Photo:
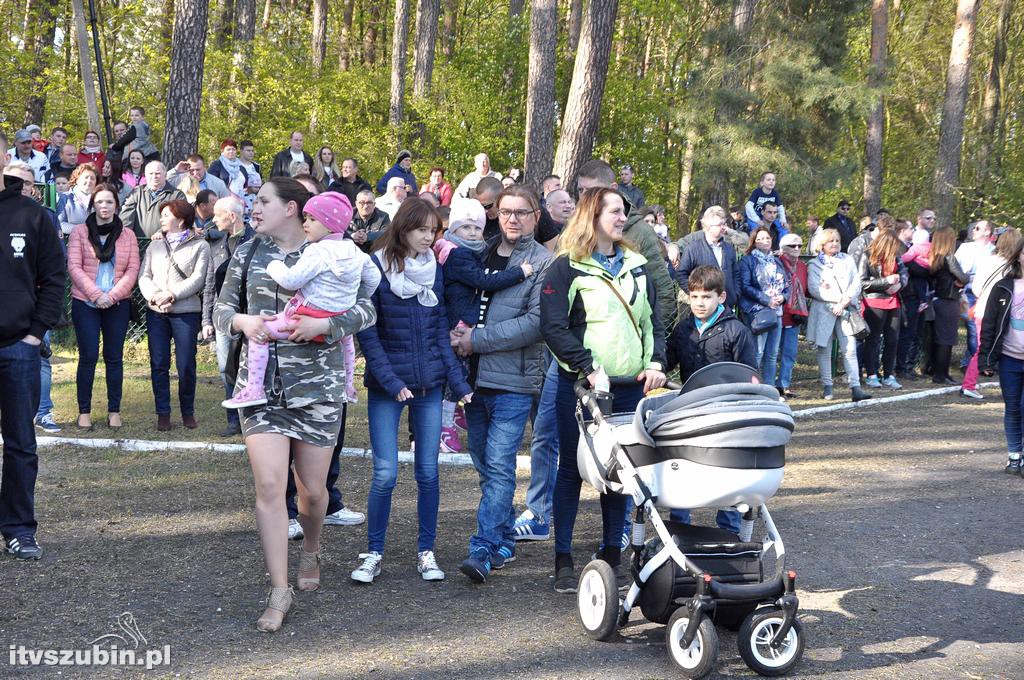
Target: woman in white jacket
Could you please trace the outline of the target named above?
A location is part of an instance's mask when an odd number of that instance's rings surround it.
[[[860,388],[859,369],[851,315],[859,315],[861,284],[858,268],[852,257],[840,251],[841,243],[839,232],[834,229],[823,229],[817,240],[816,255],[808,264],[808,291],[811,298],[806,338],[816,347],[820,378],[823,386],[823,398],[830,401],[833,397],[833,381],[831,367],[833,337],[838,341],[853,399],[857,402],[871,397]]]

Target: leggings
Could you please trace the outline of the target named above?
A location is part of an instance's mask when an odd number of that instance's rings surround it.
[[[891,376],[894,370],[897,356],[898,340],[900,332],[900,309],[879,309],[865,306],[864,313],[864,318],[871,332],[865,343],[864,365],[868,376],[877,376],[879,372],[879,360],[880,346],[884,338],[884,349],[882,353],[881,369],[885,377]]]

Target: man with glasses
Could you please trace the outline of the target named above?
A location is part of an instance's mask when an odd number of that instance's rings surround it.
[[[916,231],[924,230],[929,236],[929,241],[932,232],[934,231],[936,223],[936,216],[934,210],[930,208],[925,208],[918,212]]]
[[[408,194],[408,187],[405,179],[398,177],[393,177],[387,181],[385,194],[376,199],[376,207],[388,214],[389,220],[393,220],[401,204],[406,198]]]
[[[356,196],[355,205],[356,209],[349,227],[348,232],[353,241],[365,252],[369,252],[374,240],[379,237],[390,224],[390,218],[387,213],[376,207],[374,194],[368,189],[359,192]]]
[[[521,185],[514,185],[503,191],[494,208],[500,223],[500,237],[489,244],[482,256],[488,273],[502,271],[528,263],[534,268],[534,274],[515,286],[490,294],[481,294],[478,320],[473,328],[451,331],[451,342],[457,353],[470,359],[469,382],[474,389],[472,402],[466,406],[470,454],[480,478],[481,497],[477,515],[477,528],[469,543],[469,555],[459,568],[470,580],[480,583],[486,581],[492,569],[498,569],[515,559],[513,502],[516,477],[516,456],[535,399],[540,393],[546,367],[540,325],[540,299],[545,271],[553,255],[533,238],[540,212],[539,200],[532,190]]]
[[[841,248],[841,252],[848,252],[849,244],[856,238],[857,232],[856,226],[853,220],[850,216],[851,208],[852,207],[849,201],[842,199],[837,206],[837,212],[826,220],[824,226],[825,229],[834,229],[840,234]]]
[[[185,160],[178,163],[173,172],[168,173],[167,181],[170,185],[182,190],[189,202],[194,204],[199,193],[204,190],[212,191],[219,200],[232,194],[224,182],[217,176],[207,173],[204,158],[197,154],[192,154]]]

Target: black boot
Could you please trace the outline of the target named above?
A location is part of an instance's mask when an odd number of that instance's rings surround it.
[[[851,388],[852,396],[852,400],[855,402],[871,399],[872,397],[871,395],[865,392],[858,386]]]
[[[934,345],[932,355],[932,365],[933,369],[932,378],[932,382],[936,384],[949,385],[960,384],[949,376],[949,368],[951,357],[952,347],[947,345]]]

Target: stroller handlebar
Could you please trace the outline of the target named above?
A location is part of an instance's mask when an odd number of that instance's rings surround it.
[[[580,378],[574,385],[574,391],[577,397],[582,400],[585,396],[589,395],[593,396],[594,390],[590,387],[586,378]],[[613,376],[608,378],[610,387],[635,385],[639,383],[636,376]],[[664,387],[670,390],[682,390],[682,385],[672,381],[667,381]]]

